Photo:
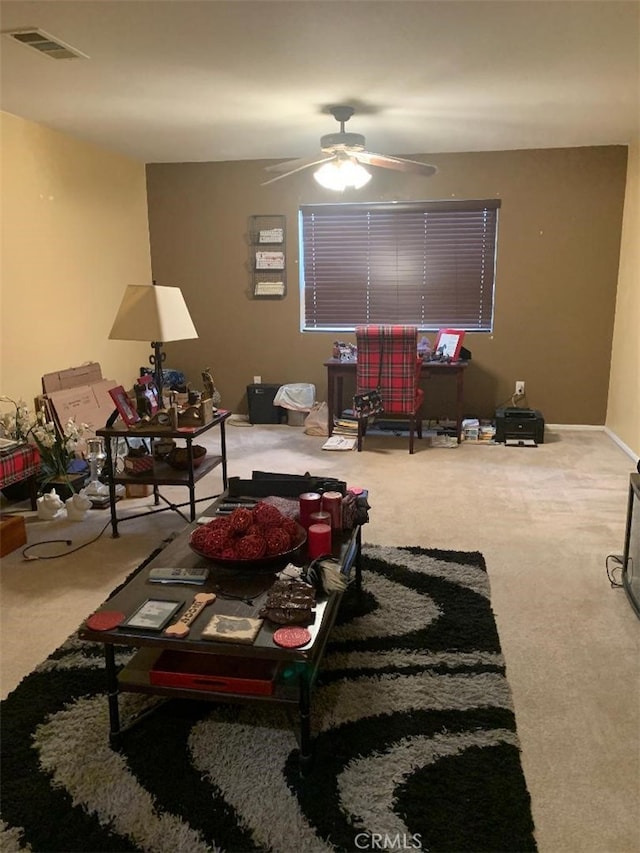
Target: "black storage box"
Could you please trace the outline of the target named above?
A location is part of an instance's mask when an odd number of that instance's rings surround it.
[[[273,384],[262,383],[247,385],[247,391],[248,409],[249,421],[253,424],[277,424],[282,422],[286,417],[286,410],[279,406],[274,406],[273,401],[277,392],[281,386],[280,384]]]
[[[504,442],[508,439],[532,439],[538,444],[544,443],[544,420],[541,412],[537,410],[515,407],[509,407],[496,409],[496,425],[495,442]]]

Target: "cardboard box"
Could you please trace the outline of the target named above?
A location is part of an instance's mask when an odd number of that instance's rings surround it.
[[[91,385],[84,385],[48,393],[48,404],[59,426],[63,428],[69,419],[73,418],[76,424],[86,423],[92,432],[105,426],[107,420],[112,413],[115,407],[113,400],[108,391],[118,385],[115,381],[103,379]]]
[[[153,486],[150,484],[126,484],[126,498],[130,499],[147,497],[153,493]]]
[[[0,514],[0,557],[3,557],[21,547],[25,545],[27,541],[25,523],[23,517],[9,514]]]
[[[52,373],[46,374],[42,377],[42,384],[43,394],[49,394],[54,392],[91,384],[98,382],[102,379],[101,367],[99,363],[90,362],[79,367],[66,369]]]
[[[46,374],[42,378],[43,395],[35,399],[34,403],[37,411],[45,410],[47,417],[55,422],[58,429],[62,430],[67,421],[72,417],[77,424],[87,424],[90,434],[103,427],[114,410],[115,406],[108,392],[119,384],[113,380],[103,379],[100,363],[90,362],[78,367]]]

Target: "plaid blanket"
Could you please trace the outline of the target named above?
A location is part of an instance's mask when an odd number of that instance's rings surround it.
[[[385,413],[393,414],[410,414],[418,409],[424,398],[424,392],[417,387],[420,376],[422,361],[417,355],[417,327],[400,325],[370,325],[356,327],[357,358],[356,379],[357,393],[362,393],[380,386]],[[379,368],[382,356],[382,369]]]
[[[37,448],[30,444],[23,444],[7,452],[0,454],[0,489],[28,478],[38,473],[40,466],[40,456]]]

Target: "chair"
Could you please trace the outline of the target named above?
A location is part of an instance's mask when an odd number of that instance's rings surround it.
[[[409,417],[409,454],[414,453],[414,432],[422,439],[422,408],[424,400],[424,392],[418,386],[422,361],[417,354],[417,327],[398,325],[370,325],[356,327],[357,358],[356,379],[356,393],[363,393],[377,386],[379,381],[385,415]],[[362,450],[363,439],[366,434],[368,418],[359,418],[358,423],[358,451]]]

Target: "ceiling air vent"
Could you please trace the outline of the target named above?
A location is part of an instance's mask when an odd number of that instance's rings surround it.
[[[36,28],[29,28],[20,30],[6,31],[4,34],[13,40],[27,47],[29,47],[51,58],[58,59],[89,58],[87,55],[45,32]]]

